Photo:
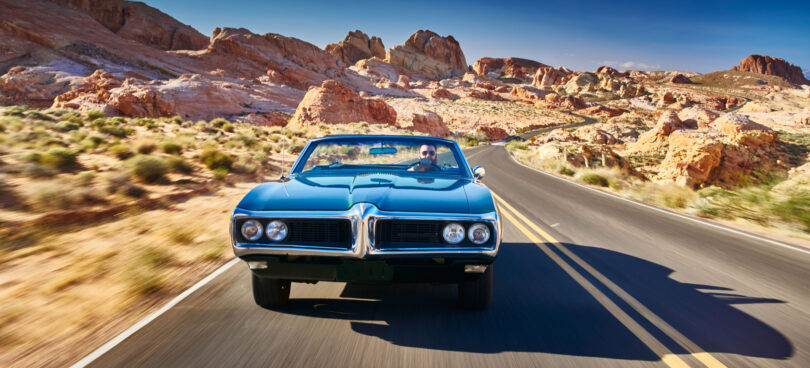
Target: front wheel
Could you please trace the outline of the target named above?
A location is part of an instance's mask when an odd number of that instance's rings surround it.
[[[291,283],[289,280],[285,280],[272,278],[264,278],[252,273],[252,288],[254,300],[257,305],[266,308],[280,307],[286,305],[289,301]]]
[[[484,273],[472,280],[463,281],[458,284],[458,303],[461,308],[468,309],[474,309],[481,310],[489,308],[492,302],[493,296],[494,274],[493,265],[489,265]]]

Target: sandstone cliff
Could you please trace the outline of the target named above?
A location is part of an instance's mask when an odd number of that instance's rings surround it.
[[[796,84],[803,84],[810,85],[810,81],[805,78],[800,67],[789,63],[783,59],[762,55],[753,54],[740,61],[740,65],[732,67],[732,70],[739,71],[744,71],[783,77],[790,82]]]
[[[463,75],[467,69],[467,62],[459,44],[452,36],[443,37],[433,32],[425,30],[419,30],[410,36],[404,45],[398,45],[388,51],[386,58],[386,62],[404,67],[429,79],[438,80]]]

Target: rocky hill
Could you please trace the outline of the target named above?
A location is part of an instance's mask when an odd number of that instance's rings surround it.
[[[531,80],[539,68],[549,66],[533,60],[518,58],[496,58],[486,57],[478,60],[473,66],[473,70],[480,75],[491,75],[497,78],[512,78],[527,82]]]
[[[744,71],[783,77],[790,82],[796,84],[801,84],[810,85],[810,81],[803,74],[802,69],[798,66],[788,63],[784,59],[772,57],[765,55],[752,54],[741,60],[739,65],[732,68],[735,71]]]
[[[386,53],[385,48],[381,39],[375,36],[370,37],[358,29],[349,33],[343,41],[335,44],[330,44],[326,46],[325,50],[339,59],[348,65],[352,65],[360,60],[375,57],[380,59],[384,59]]]

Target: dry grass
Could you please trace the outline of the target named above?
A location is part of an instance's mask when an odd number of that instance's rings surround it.
[[[0,109],[0,193],[5,204],[16,198],[18,205],[0,212],[0,221],[14,222],[32,221],[47,213],[101,209],[142,199],[190,190],[213,179],[227,180],[229,184],[214,193],[167,205],[165,209],[147,211],[138,208],[120,214],[107,222],[80,224],[67,232],[55,227],[27,233],[0,249],[0,366],[62,366],[84,354],[86,349],[125,329],[133,320],[184,289],[230,257],[228,234],[229,214],[242,197],[264,174],[278,174],[283,147],[286,152],[286,170],[308,139],[328,134],[412,134],[407,130],[361,122],[337,126],[308,126],[285,129],[278,127],[259,127],[217,119],[198,123],[176,119],[131,119],[65,110],[41,111],[12,107]],[[207,169],[205,151],[232,158],[228,166],[215,159]]]
[[[733,191],[714,187],[705,188],[698,191],[673,183],[660,183],[643,181],[616,168],[576,168],[557,160],[541,160],[530,150],[523,150],[515,146],[507,146],[516,159],[532,167],[562,176],[572,177],[576,180],[628,198],[704,217],[753,223],[798,239],[806,239],[810,232],[810,173],[804,173],[784,182],[773,181],[763,184],[741,188]]]

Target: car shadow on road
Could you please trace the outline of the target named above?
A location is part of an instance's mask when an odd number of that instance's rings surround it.
[[[465,352],[492,353],[507,351],[533,352],[633,360],[656,360],[660,359],[533,243],[504,243],[495,266],[495,295],[492,307],[485,311],[468,311],[455,309],[456,288],[452,285],[407,284],[399,285],[371,285],[347,284],[339,299],[292,299],[283,312],[314,317],[350,320],[352,329],[358,333],[379,338],[400,346]],[[721,286],[684,284],[670,278],[671,269],[628,255],[593,247],[565,244],[572,251],[591,264],[706,351],[779,359],[784,359],[792,355],[792,345],[784,336],[763,322],[733,307],[737,303],[782,303],[778,300],[741,296]],[[677,354],[684,351],[658,331],[653,330],[654,335]],[[599,264],[619,265],[622,277],[612,278],[609,272],[600,269]],[[598,286],[633,317],[638,318],[620,299]]]

